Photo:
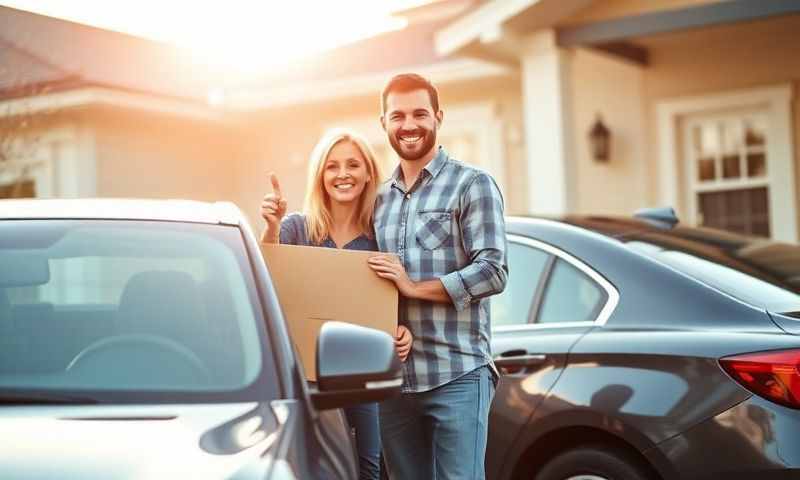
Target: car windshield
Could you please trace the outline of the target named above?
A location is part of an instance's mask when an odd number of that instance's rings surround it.
[[[800,246],[739,235],[710,229],[681,227],[670,231],[639,233],[625,237],[629,246],[705,283],[743,301],[772,311],[784,313],[800,311]]]
[[[237,227],[167,222],[111,221],[14,220],[0,223],[0,389],[72,392],[75,398],[113,398],[138,392],[186,394],[240,392],[252,386],[262,371],[263,358],[259,308],[251,271],[240,231]]]

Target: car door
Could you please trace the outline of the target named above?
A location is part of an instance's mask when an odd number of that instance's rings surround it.
[[[492,299],[492,353],[501,376],[490,414],[489,442],[486,467],[490,478],[502,478],[501,471],[508,461],[515,462],[513,445],[521,430],[563,371],[568,351],[581,336],[593,327],[608,303],[612,294],[600,283],[605,281],[587,266],[574,257],[550,245],[528,237],[508,234],[509,281],[504,293]]]

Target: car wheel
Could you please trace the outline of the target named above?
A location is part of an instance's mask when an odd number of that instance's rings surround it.
[[[636,460],[623,453],[599,446],[588,446],[569,450],[554,457],[544,465],[536,476],[534,480],[652,480],[652,475],[642,468]]]

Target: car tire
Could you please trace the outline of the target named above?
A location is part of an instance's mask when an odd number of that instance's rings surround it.
[[[585,446],[566,451],[555,456],[544,465],[535,476],[535,480],[653,480],[653,476],[633,458],[623,452],[600,446]]]

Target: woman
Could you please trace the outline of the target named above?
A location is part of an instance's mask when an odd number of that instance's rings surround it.
[[[283,198],[278,179],[270,174],[273,192],[264,196],[261,207],[261,213],[266,222],[261,241],[265,243],[277,243],[357,250],[378,251],[372,228],[373,207],[381,175],[373,153],[364,139],[354,132],[338,129],[323,136],[314,149],[310,158],[304,212],[285,216],[287,201]],[[361,479],[378,479],[380,475],[380,443],[377,404],[371,403],[345,409],[348,421],[355,429]],[[404,362],[411,348],[411,333],[406,327],[398,327],[395,342],[398,355]]]

